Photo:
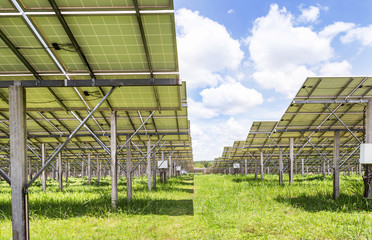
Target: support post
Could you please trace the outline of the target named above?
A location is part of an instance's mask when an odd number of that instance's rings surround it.
[[[255,159],[255,180],[257,180],[258,176],[258,161],[259,160]]]
[[[70,169],[70,165],[68,159],[66,159],[65,166],[66,170],[65,168],[65,174],[66,178],[65,179],[67,184],[68,181]]]
[[[112,207],[115,211],[117,208],[118,195],[117,190],[117,138],[116,111],[112,111],[111,116],[111,201]]]
[[[151,191],[151,152],[150,154],[151,150],[151,143],[149,140],[147,143],[147,164],[146,173],[148,180],[148,190]]]
[[[91,155],[89,152],[87,157],[88,157],[87,169],[88,173],[88,183],[90,186],[91,182]]]
[[[9,86],[9,111],[10,133],[10,146],[11,176],[11,198],[12,220],[12,227],[13,239],[29,239],[29,228],[28,205],[28,196],[24,186],[27,184],[27,148],[26,144],[27,142],[26,129],[27,129],[26,122],[26,93],[23,87],[17,86]]]
[[[28,170],[29,180],[33,179],[32,178],[32,166],[31,159],[32,158],[28,157],[28,162],[29,166],[28,164]]]
[[[97,184],[99,184],[100,180],[101,170],[100,166],[100,162],[99,155],[97,155],[97,161],[96,170]]]
[[[294,154],[294,139],[292,138],[288,139],[290,140],[290,151],[289,168],[289,183],[292,184],[293,184],[293,170]]]
[[[62,191],[63,189],[63,183],[62,172],[63,174],[62,167],[62,154],[60,151],[58,154],[58,176],[59,186],[59,190]]]
[[[245,164],[244,169],[245,172],[245,176],[247,176],[247,159],[245,159],[244,164]]]
[[[156,174],[157,164],[156,159],[155,152],[153,152],[153,189],[156,189]]]
[[[372,198],[372,165],[369,165],[365,164],[364,167],[365,172],[363,177],[364,183],[364,197],[367,198]],[[367,104],[366,113],[366,143],[372,143],[372,102],[370,99]],[[362,167],[360,163],[359,164],[359,174],[362,175]]]
[[[44,166],[46,161],[46,154],[45,147],[45,143],[42,143],[41,147],[42,153],[42,166]],[[45,170],[42,174],[42,191],[46,192],[46,172]]]
[[[82,160],[81,163],[81,168],[82,166],[81,173],[81,178],[84,179],[84,174],[85,176],[84,169],[84,160]]]
[[[260,165],[261,179],[262,181],[264,178],[264,160],[263,153],[261,150]]]
[[[127,194],[127,199],[129,202],[132,198],[132,169],[131,152],[131,141],[127,141],[129,140],[129,136],[127,136],[126,153],[126,176]]]
[[[340,173],[339,164],[339,160],[340,142],[340,133],[339,131],[335,131],[334,134],[334,157],[333,155],[334,161],[334,165],[333,184],[333,197],[334,199],[338,199],[340,195],[339,190]]]
[[[282,150],[279,149],[279,184],[282,185],[283,183],[283,155]]]
[[[323,157],[322,166],[322,174],[323,178],[326,178],[326,162],[324,158]]]
[[[301,173],[303,177],[304,175],[304,159],[301,159]]]
[[[169,166],[168,164],[169,168],[169,178],[173,177],[172,176],[172,155],[170,155],[169,158]]]

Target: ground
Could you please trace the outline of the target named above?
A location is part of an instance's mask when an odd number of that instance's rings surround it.
[[[125,179],[119,180],[119,207],[117,212],[110,210],[110,179],[102,179],[99,185],[95,182],[88,186],[87,180],[70,178],[63,191],[59,192],[56,181],[49,179],[47,192],[43,194],[39,181],[30,190],[30,233],[32,239],[372,239],[372,203],[362,198],[363,185],[361,176],[341,176],[341,196],[339,200],[332,200],[332,180],[329,175],[324,181],[320,175],[295,176],[293,186],[287,183],[283,186],[278,186],[278,177],[274,175],[265,175],[264,181],[255,180],[253,175],[244,176],[238,175],[192,175],[171,179],[165,184],[158,184],[157,190],[148,192],[145,178],[134,180],[134,199],[130,202],[125,201]],[[3,180],[0,184],[0,239],[11,239],[10,189]]]

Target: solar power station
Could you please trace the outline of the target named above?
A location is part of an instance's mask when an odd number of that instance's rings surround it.
[[[12,195],[13,239],[29,239],[28,202],[28,188],[41,176],[45,191],[47,174],[58,175],[60,189],[63,190],[62,173],[67,177],[87,174],[88,178],[110,174],[112,191],[111,198],[113,208],[117,208],[117,174],[124,173],[127,179],[127,198],[132,199],[132,177],[147,174],[149,183],[148,188],[156,187],[157,161],[166,162],[166,174],[171,177],[177,175],[180,170],[189,171],[193,168],[192,148],[187,110],[186,83],[179,78],[173,2],[166,0],[149,1],[145,0],[104,1],[46,0],[10,0],[0,2],[0,134],[1,156],[0,169],[1,177],[11,185]]]
[[[118,211],[118,179],[125,176],[126,202],[134,201],[137,192],[133,189],[133,179],[145,178],[145,191],[154,191],[157,186],[157,179],[167,185],[167,179],[194,172],[193,152],[188,111],[186,82],[181,81],[178,62],[175,19],[173,0],[168,0],[2,0],[0,4],[0,180],[11,187],[12,239],[30,239],[29,200],[30,187],[40,182],[40,189],[48,194],[47,179],[58,181],[59,191],[64,191],[69,178],[87,178],[89,185],[93,180],[98,183],[105,177],[110,177],[111,195],[109,205],[113,211]],[[289,184],[293,184],[295,174],[322,174],[324,178],[330,173],[333,177],[333,198],[340,198],[340,174],[356,173],[362,175],[364,183],[364,197],[372,199],[372,78],[366,76],[346,77],[308,77],[281,118],[276,121],[254,121],[246,138],[224,147],[222,156],[215,159],[208,173],[225,174],[254,174],[255,179],[265,180],[265,174],[278,174],[278,185],[284,184],[283,175],[289,174]]]
[[[372,197],[372,159],[370,154],[372,139],[372,78],[368,77],[309,77],[304,83],[279,121],[259,121],[253,122],[249,133],[245,141],[235,141],[233,146],[224,148],[222,156],[214,160],[212,172],[221,173],[255,173],[256,180],[259,174],[263,181],[265,173],[274,173],[279,175],[279,183],[283,184],[283,173],[289,172],[289,182],[293,184],[293,174],[323,173],[324,178],[327,173],[332,173],[334,180],[334,198],[338,198],[340,194],[339,189],[339,178],[340,172],[355,172],[360,174],[364,173],[365,197]],[[235,163],[240,163],[240,169],[233,168]]]

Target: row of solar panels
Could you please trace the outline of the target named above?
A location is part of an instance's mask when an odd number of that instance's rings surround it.
[[[109,81],[113,79],[122,81],[123,86],[115,89],[108,99],[93,115],[86,124],[67,145],[63,151],[63,158],[77,163],[81,160],[80,153],[84,158],[89,153],[107,158],[108,154],[102,147],[99,142],[103,143],[106,147],[110,147],[110,117],[113,110],[117,112],[117,135],[118,148],[125,143],[127,137],[138,131],[132,139],[132,153],[133,161],[142,160],[142,152],[146,152],[147,141],[158,144],[157,150],[162,146],[156,155],[160,158],[162,150],[166,156],[172,153],[173,159],[178,159],[184,168],[189,170],[193,168],[192,147],[187,109],[186,83],[179,81],[177,49],[173,5],[171,0],[106,1],[44,0],[8,0],[0,2],[0,168],[9,171],[9,95],[6,86],[16,80],[35,80],[53,85],[54,80],[72,81],[77,80],[85,80],[84,86],[70,87],[35,87],[26,89],[27,113],[27,128],[29,155],[34,168],[40,168],[41,144],[45,142],[48,156],[62,143],[89,113],[110,90],[111,86],[95,87],[96,80]],[[119,159],[125,159],[125,149],[119,155]]]
[[[233,163],[239,163],[243,167],[246,161],[249,168],[255,166],[256,160],[260,161],[263,152],[265,167],[271,167],[274,172],[278,170],[279,151],[283,151],[283,158],[286,163],[289,157],[290,138],[294,138],[294,159],[299,169],[303,161],[309,171],[319,171],[325,160],[327,168],[331,168],[333,159],[334,131],[340,131],[340,156],[341,170],[356,170],[359,160],[359,153],[360,143],[364,141],[365,135],[366,102],[372,98],[372,78],[368,77],[311,77],[306,80],[279,121],[254,121],[245,141],[235,141],[233,146],[224,148],[222,156],[214,161],[214,171],[220,171],[224,169],[233,167]]]

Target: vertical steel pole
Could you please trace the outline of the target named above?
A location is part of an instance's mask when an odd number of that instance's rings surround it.
[[[290,151],[289,168],[289,183],[292,184],[293,184],[293,169],[294,153],[294,139],[292,138],[290,138]]]
[[[84,179],[84,174],[85,176],[84,169],[84,160],[82,160],[81,163],[81,168],[82,166],[81,173],[81,178]]]
[[[116,140],[117,138],[116,111],[112,111],[111,116],[111,201],[112,207],[115,211],[117,208],[118,195],[117,190],[117,142]]]
[[[301,173],[303,177],[304,175],[304,159],[301,159]]]
[[[247,176],[247,171],[248,173],[247,168],[247,159],[245,159],[244,161],[245,167],[244,165],[245,176]]]
[[[88,161],[87,165],[88,177],[88,183],[90,186],[91,182],[91,155],[92,154],[88,153]]]
[[[127,191],[127,199],[129,202],[132,198],[132,169],[131,152],[131,141],[127,141],[129,140],[129,136],[127,136],[126,153],[126,173]]]
[[[334,161],[334,165],[333,184],[333,198],[335,199],[339,198],[340,195],[339,190],[340,173],[339,164],[339,160],[340,142],[340,133],[339,131],[335,131],[334,134],[334,157],[333,155]]]
[[[59,188],[61,192],[63,189],[63,183],[62,172],[63,174],[62,167],[62,154],[60,151],[58,154],[58,172],[59,170],[58,174]]]
[[[155,150],[153,150],[153,189],[156,189],[156,173],[157,165],[156,161]]]
[[[27,149],[26,142],[27,144],[26,128],[27,130],[26,121],[26,93],[23,87],[17,86],[9,86],[9,111],[10,133],[10,150],[11,172],[11,183],[12,223],[13,239],[29,239],[29,229],[28,206],[28,196],[24,186],[27,184]]]
[[[46,156],[45,143],[42,143],[41,147],[42,151],[42,166],[44,166],[46,161]],[[42,191],[46,192],[46,169],[42,174]]]
[[[261,150],[260,162],[260,166],[261,180],[265,179],[264,178],[264,160],[263,153]]]
[[[101,172],[100,166],[100,162],[99,155],[97,155],[97,161],[96,170],[97,184],[99,184]]]
[[[365,172],[363,177],[364,183],[364,197],[368,198],[372,198],[372,165],[369,165],[365,164],[364,167]],[[372,102],[370,99],[367,104],[366,113],[366,143],[372,143]],[[359,162],[359,174],[362,175],[362,166]]]
[[[146,172],[148,180],[148,190],[151,191],[151,152],[150,154],[151,150],[151,143],[149,140],[147,143],[147,167]]]
[[[279,149],[279,184],[282,185],[283,183],[283,154],[281,149]]]

